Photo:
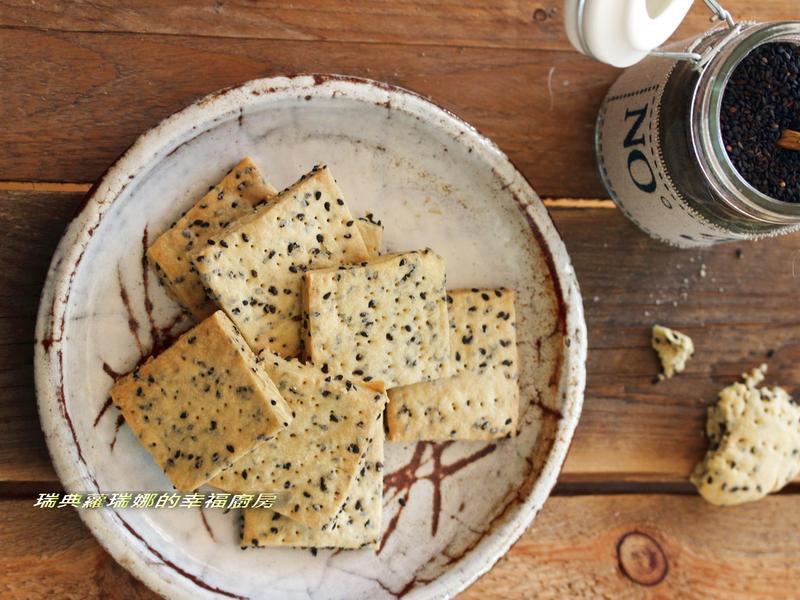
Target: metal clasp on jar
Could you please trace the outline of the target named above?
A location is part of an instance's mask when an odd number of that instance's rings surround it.
[[[727,10],[716,0],[703,0],[712,13],[710,22],[725,22],[729,30],[728,34],[719,39],[715,44],[701,52],[695,52],[696,48],[703,42],[702,36],[696,40],[685,51],[675,52],[654,50],[650,55],[673,60],[681,60],[691,62],[696,70],[700,70],[718,54],[721,48],[740,33],[742,27],[736,23],[731,13]]]

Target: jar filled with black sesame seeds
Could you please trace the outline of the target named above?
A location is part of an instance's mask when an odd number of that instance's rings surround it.
[[[599,60],[627,67],[610,89],[599,111],[596,133],[596,150],[601,177],[612,199],[626,216],[654,238],[679,246],[692,247],[778,235],[800,229],[800,43],[800,22],[736,23],[715,1],[705,0],[722,24],[691,40],[651,50],[639,39],[638,56],[630,51],[633,44],[602,54]],[[605,42],[596,36],[593,46],[591,26],[584,31],[582,51],[594,57]],[[646,3],[664,9],[681,1],[660,0]],[[587,11],[591,3],[607,4],[607,0],[573,0]]]

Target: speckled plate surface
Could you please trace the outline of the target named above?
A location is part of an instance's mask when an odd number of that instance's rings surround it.
[[[106,400],[114,375],[127,372],[144,356],[189,325],[143,262],[143,251],[170,223],[240,158],[249,154],[279,190],[320,161],[329,164],[356,215],[372,211],[386,224],[384,249],[393,251],[430,246],[446,259],[448,287],[505,286],[516,289],[522,399],[520,436],[495,443],[386,444],[383,539],[379,550],[312,552],[292,549],[240,550],[237,515],[212,509],[82,510],[81,516],[102,544],[122,564],[153,589],[169,597],[202,598],[317,598],[444,597],[459,592],[492,566],[531,523],[555,483],[580,414],[585,375],[586,334],[579,291],[566,251],[540,199],[499,149],[465,122],[415,94],[379,83],[338,76],[319,75],[257,80],[207,97],[171,117],[141,137],[105,175],[67,231],[54,256],[42,298],[36,334],[36,382],[41,420],[55,467],[67,491],[164,491],[171,485]]]

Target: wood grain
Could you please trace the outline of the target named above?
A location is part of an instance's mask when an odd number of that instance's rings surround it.
[[[575,264],[583,295],[589,334],[588,385],[583,415],[561,479],[567,483],[606,481],[682,482],[705,450],[703,427],[706,406],[715,401],[717,391],[747,370],[765,361],[770,365],[769,381],[783,383],[793,392],[800,390],[800,316],[795,305],[800,282],[800,234],[764,242],[723,246],[704,251],[677,250],[650,240],[612,208],[579,209],[557,208],[550,210]],[[80,202],[80,195],[34,192],[0,192],[0,229],[14,232],[0,254],[0,312],[2,375],[0,382],[0,420],[6,423],[6,435],[0,437],[0,480],[54,481],[35,412],[31,362],[33,331],[37,301],[51,253],[64,226]],[[657,384],[651,382],[659,367],[649,344],[649,329],[655,321],[675,327],[693,336],[697,351],[683,375]]]
[[[796,594],[796,575],[800,565],[800,513],[796,510],[797,496],[776,495],[755,504],[723,509],[712,507],[699,498],[668,495],[551,497],[531,527],[500,562],[461,596],[464,600],[492,597],[509,598],[651,598],[788,598]],[[60,598],[156,598],[147,590],[104,552],[72,509],[32,509],[32,500],[0,500],[0,594],[5,598],[55,597]]]
[[[59,3],[2,2],[0,13],[0,123],[0,180],[92,182],[144,131],[204,94],[257,77],[309,71],[346,73],[378,79],[413,89],[454,111],[494,139],[544,196],[595,197],[605,195],[596,173],[592,144],[594,123],[600,101],[618,72],[565,49],[566,43],[559,18],[560,2],[553,0],[539,4],[438,3],[410,2],[332,3],[318,0],[303,7],[210,3],[195,8],[176,3],[144,2],[122,5],[100,2],[70,3],[68,11]],[[787,3],[774,0],[744,10],[745,2],[735,4],[753,17],[767,19],[787,11]],[[686,32],[705,28],[705,12],[697,6]],[[534,13],[552,15],[541,22],[532,17]],[[345,34],[329,36],[326,28]]]
[[[73,509],[34,510],[32,500],[0,500],[0,596],[14,600],[35,598],[74,599],[154,599],[158,597],[113,560],[94,539]]]
[[[461,597],[466,600],[490,597],[559,599],[564,598],[725,598],[738,599],[795,597],[797,593],[797,573],[800,566],[800,518],[796,510],[797,496],[772,497],[760,502],[731,509],[714,508],[696,497],[633,495],[623,496],[551,497],[530,529],[505,557]]]
[[[4,0],[0,2],[0,26],[72,31],[105,31],[299,41],[381,43],[497,48],[573,50],[564,34],[563,0],[540,0],[531,2],[516,0],[465,0],[368,0],[308,0],[297,4],[216,0],[204,0],[190,4],[177,0],[128,0],[121,2],[106,0],[72,2],[67,11],[61,2],[50,0],[36,2]],[[765,0],[755,3],[744,0],[729,0],[724,4],[737,18],[764,21],[787,18],[795,7],[791,0]],[[676,40],[708,30],[710,12],[698,1],[676,36]]]
[[[0,418],[3,434],[0,438],[0,481],[52,481],[55,476],[39,425],[33,382],[33,337],[39,297],[52,254],[66,225],[77,208],[82,195],[72,194],[49,194],[0,191],[0,229],[4,236],[0,252]]]
[[[651,241],[605,204],[581,200],[606,196],[595,172],[592,144],[594,121],[601,98],[618,72],[576,54],[563,35],[562,0],[363,0],[309,0],[299,3],[199,0],[189,5],[178,0],[0,1],[0,227],[5,235],[0,251],[0,593],[3,598],[156,598],[103,551],[73,511],[42,511],[31,508],[34,492],[59,489],[38,423],[32,374],[33,332],[38,297],[52,253],[64,227],[81,201],[81,186],[93,181],[145,130],[206,93],[256,77],[299,72],[339,72],[383,80],[418,91],[470,121],[497,142],[542,195],[563,198],[549,205],[573,259],[584,296],[590,344],[585,408],[557,492],[589,496],[552,496],[534,525],[492,571],[480,579],[463,597],[544,598],[780,598],[796,596],[800,558],[800,525],[795,488],[750,506],[716,510],[695,496],[685,477],[706,446],[702,431],[705,409],[720,388],[765,359],[770,365],[769,381],[800,391],[800,315],[795,306],[800,279],[800,235],[703,251],[677,251]],[[692,334],[698,351],[683,376],[653,385],[657,364],[647,333],[657,321]],[[796,0],[724,1],[735,16],[763,21],[797,17]],[[708,26],[706,9],[698,1],[675,39],[695,34]],[[631,495],[597,495],[616,491],[638,492]],[[684,494],[646,495],[645,490]]]
[[[140,134],[199,97],[214,90],[263,76],[313,71],[355,74],[386,81],[423,93],[463,117],[498,142],[543,195],[594,197],[605,195],[596,173],[592,145],[594,122],[601,99],[616,74],[613,68],[598,66],[575,53],[500,49],[262,40],[105,33],[69,33],[0,29],[0,123],[0,180],[93,182]],[[514,93],[499,93],[512,88]]]
[[[763,242],[726,245],[707,250],[680,250],[655,242],[634,227],[615,210],[572,210],[551,211],[573,259],[583,294],[589,332],[588,385],[583,415],[565,469],[566,478],[589,478],[611,472],[623,474],[628,478],[683,480],[706,448],[703,432],[706,407],[715,401],[718,390],[737,379],[740,373],[766,361],[770,366],[767,382],[784,384],[791,392],[798,393],[800,378],[800,318],[793,299],[800,285],[800,238],[797,234]],[[652,383],[659,366],[649,343],[650,327],[657,322],[686,332],[693,338],[697,352],[684,373],[662,383]]]

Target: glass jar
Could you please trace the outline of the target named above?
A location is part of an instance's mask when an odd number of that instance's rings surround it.
[[[800,22],[756,23],[735,24],[729,19],[728,25],[705,33],[690,41],[653,53],[624,71],[610,89],[600,109],[596,133],[596,149],[601,177],[610,195],[626,216],[655,238],[682,247],[705,246],[728,241],[757,238],[790,232],[800,228],[800,205],[771,198],[750,185],[734,168],[723,143],[720,122],[722,99],[729,78],[741,60],[759,45],[775,42],[800,43]]]

